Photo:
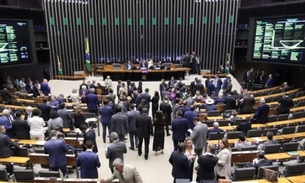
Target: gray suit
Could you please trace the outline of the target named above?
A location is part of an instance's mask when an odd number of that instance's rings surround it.
[[[228,83],[226,87],[223,91],[223,93],[227,94],[231,92],[232,88],[232,83]]]
[[[199,123],[194,127],[193,132],[191,135],[191,137],[193,141],[195,148],[195,152],[198,156],[202,154],[203,149],[205,149],[207,142],[207,133],[208,129],[207,125],[202,123]]]
[[[106,151],[106,158],[109,159],[109,167],[111,170],[113,174],[113,164],[112,166],[113,161],[117,158],[119,158],[123,160],[124,160],[123,154],[128,152],[127,151],[126,144],[124,142],[120,141],[117,141],[109,145]]]
[[[124,141],[124,137],[128,131],[128,117],[127,115],[120,112],[111,117],[111,130],[112,132],[116,132],[118,134],[121,141]]]
[[[128,116],[128,124],[129,136],[131,147],[129,148],[134,149],[134,140],[135,138],[135,143],[137,147],[138,145],[138,137],[136,131],[137,131],[136,124],[136,117],[140,115],[140,112],[136,110],[132,110],[127,112]]]
[[[115,104],[116,95],[112,94],[114,93],[108,93],[110,94],[106,95],[106,98],[112,101],[113,104]]]
[[[63,108],[65,109],[59,109],[57,112],[59,117],[61,117],[63,121],[63,127],[66,128],[70,128],[71,126],[71,122],[72,118],[70,113],[67,109]]]

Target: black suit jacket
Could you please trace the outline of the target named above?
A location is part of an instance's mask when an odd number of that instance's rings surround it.
[[[269,110],[270,109],[269,105],[263,104],[262,104],[259,106],[258,107],[253,117],[253,122],[256,123],[263,123],[263,124],[267,122],[268,122],[268,118]]]
[[[196,84],[195,84],[194,88],[195,92],[198,91],[200,92],[200,95],[203,95],[204,89],[204,85],[202,83],[198,83]]]
[[[41,111],[41,115],[40,116],[45,120],[43,121],[48,121],[50,119],[49,115],[51,111],[51,107],[47,104],[45,103],[40,104],[38,105],[38,109]]]
[[[230,110],[238,108],[236,106],[236,100],[233,96],[229,96],[227,97],[226,98],[225,102],[226,106],[226,110]]]
[[[244,97],[244,98],[241,104],[240,105],[240,113],[245,114],[249,114],[253,113],[253,105],[255,105],[255,99],[252,97]]]
[[[152,135],[153,135],[152,122],[151,117],[146,115],[140,115],[136,117],[136,121],[137,135],[140,138],[149,138],[151,134]]]
[[[2,101],[9,103],[12,103],[12,97],[10,93],[9,93],[7,89],[3,89],[1,92]]]
[[[87,140],[92,140],[94,144],[93,152],[97,153],[98,151],[97,145],[96,142],[96,135],[94,131],[95,130],[90,129],[89,131],[84,134],[83,145],[84,152],[86,149],[85,145]]]
[[[36,86],[35,84],[33,87],[33,97],[36,98],[38,96],[40,96],[40,93],[37,87]]]
[[[284,97],[278,100],[280,101],[278,101],[280,104],[279,113],[281,114],[285,114],[290,113],[290,108],[294,106],[293,101],[291,97],[287,96],[288,97]]]
[[[250,120],[246,120],[248,121],[245,121],[241,123],[236,127],[237,131],[242,131],[245,136],[247,136],[247,132],[251,129],[251,124]]]
[[[198,182],[201,180],[211,180],[215,179],[214,167],[215,167],[218,161],[218,157],[214,156],[210,154],[205,154],[207,155],[200,155],[198,158],[197,163],[198,161],[199,168],[197,172],[197,176],[196,181]]]
[[[169,103],[165,102],[162,102],[160,105],[160,110],[161,110],[164,117],[164,119],[166,123],[170,123],[171,121],[171,117],[172,109]]]
[[[20,139],[28,139],[30,138],[29,133],[30,128],[29,125],[28,125],[26,120],[23,120],[19,118],[16,119],[12,122],[13,130],[15,134],[15,138]]]
[[[144,99],[145,99],[148,104],[150,103],[151,97],[148,93],[145,92],[141,94],[141,100]]]
[[[172,175],[175,179],[179,178],[184,179],[189,179],[190,176],[191,164],[187,157],[182,153],[177,151],[173,151],[169,159],[169,161],[172,166]]]
[[[0,158],[4,158],[9,157],[12,155],[12,150],[11,152],[10,146],[13,146],[17,148],[18,150],[19,148],[18,144],[12,142],[10,138],[7,135],[0,133]]]

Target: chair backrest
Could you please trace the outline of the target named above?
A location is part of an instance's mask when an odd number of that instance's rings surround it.
[[[220,116],[220,112],[216,110],[210,110],[212,111],[208,111],[207,115],[208,113],[208,116]]]
[[[18,148],[18,153],[14,156],[24,157],[28,157],[29,151],[27,148],[23,147],[19,149]]]
[[[303,106],[305,106],[305,101],[301,101],[297,103],[297,105],[298,107]]]
[[[296,93],[296,97],[300,97],[303,96],[304,92],[301,91],[301,92]]]
[[[280,170],[279,169],[279,166],[277,165],[271,165],[269,166],[265,166],[259,167],[258,171],[258,175],[257,178],[263,178],[264,176],[264,169],[270,169],[276,171]]]
[[[253,167],[248,167],[246,168],[237,168],[235,169],[233,178],[235,181],[238,180],[250,180],[254,178],[255,177],[256,169]]]
[[[279,114],[277,120],[280,121],[287,120],[289,115],[290,114]]]
[[[273,134],[274,135],[276,135],[278,131],[278,129],[276,128],[265,128],[263,131],[263,136],[266,136],[267,132],[271,131]]]
[[[257,146],[255,145],[250,145],[252,146],[242,147],[239,149],[242,151],[250,151],[257,150]]]
[[[236,120],[235,120],[234,124],[237,125],[241,124],[243,121],[242,119],[238,119]]]
[[[1,168],[0,171],[0,180],[3,181],[3,180],[8,181],[8,175],[6,169]]]
[[[208,120],[205,122],[208,127],[213,127],[213,123],[216,121],[213,120]]]
[[[287,142],[289,143],[284,143],[283,146],[282,150],[285,152],[293,151],[297,151],[299,146],[299,143],[295,142]]]
[[[240,151],[240,149],[235,147],[231,147],[231,152],[235,152]]]
[[[303,112],[295,112],[293,115],[293,119],[295,119],[303,117]]]
[[[288,134],[295,133],[295,128],[297,127],[293,126],[289,126],[291,127],[286,127],[282,128],[282,134]]]
[[[34,171],[33,170],[29,170],[28,169],[24,170],[15,170],[13,171],[16,181],[33,181],[33,180],[35,177]]]
[[[224,138],[224,134],[226,133],[222,132],[218,133],[216,132],[212,132],[208,134],[208,140],[219,140],[223,138]]]
[[[67,137],[79,137],[82,136],[77,133],[71,132],[72,133],[67,133]]]
[[[120,69],[121,69],[121,64],[119,63],[113,63],[113,69],[117,69],[115,70]]]
[[[249,130],[247,133],[247,137],[260,137],[262,134],[262,129],[251,129],[253,130]]]
[[[270,115],[272,116],[268,116],[268,122],[273,122],[277,121],[277,116],[275,115]]]
[[[169,68],[171,68],[171,63],[164,63],[164,65],[163,63],[164,67]]]
[[[298,127],[298,131],[296,132],[305,132],[305,125],[299,125]]]
[[[175,64],[175,68],[182,68],[182,64]]]
[[[219,126],[228,126],[228,125],[230,121],[228,120],[217,120],[217,121],[219,124]]]
[[[285,176],[289,176],[302,175],[304,174],[305,167],[305,163],[298,163],[296,164],[287,164],[285,168]]]
[[[266,145],[264,148],[264,150],[265,154],[276,153],[280,152],[281,148],[281,144],[269,144],[271,145]]]
[[[44,155],[45,151],[44,153],[44,148],[42,147],[35,147],[34,150],[35,153],[43,153]]]
[[[228,132],[227,135],[227,139],[234,139],[239,138],[239,135],[243,133],[239,131],[235,131],[233,132]]]
[[[39,177],[53,177],[60,178],[60,176],[59,171],[46,171],[43,170],[39,171]]]

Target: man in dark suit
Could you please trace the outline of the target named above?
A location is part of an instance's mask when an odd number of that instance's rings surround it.
[[[203,95],[204,91],[204,84],[203,86],[202,81],[200,78],[196,84],[195,84],[194,88],[195,92],[198,91],[200,92],[200,95]]]
[[[127,70],[132,70],[133,69],[133,65],[129,59],[128,63],[126,63],[125,68]]]
[[[215,87],[215,95],[218,95],[220,90],[221,90],[221,87],[223,83],[222,81],[216,73],[215,78],[214,83],[213,83]]]
[[[273,87],[274,86],[272,74],[269,74],[269,77],[266,83],[266,87],[269,88]]]
[[[264,151],[259,151],[257,154],[257,158],[256,158],[251,162],[253,163],[248,162],[243,166],[246,167],[252,167],[256,168],[256,175],[258,170],[258,169],[263,166],[270,166],[272,165],[272,161],[266,159],[264,155]]]
[[[112,173],[113,173],[114,169],[113,168],[113,162],[116,158],[120,158],[120,159],[124,160],[123,154],[128,152],[127,151],[126,145],[123,141],[119,141],[119,137],[117,133],[116,132],[111,132],[110,137],[110,138],[113,143],[109,145],[106,149],[106,158],[109,159],[109,167]]]
[[[278,102],[279,104],[279,114],[286,114],[290,113],[290,108],[294,106],[293,99],[287,94],[289,93],[285,93],[285,95],[281,98],[280,98]]]
[[[172,122],[172,127],[171,129],[173,133],[172,140],[173,140],[174,150],[177,150],[179,141],[180,142],[184,142],[187,133],[188,127],[188,121],[184,118],[182,118],[182,111],[180,110],[179,109],[176,113],[176,117]]]
[[[113,110],[111,106],[108,105],[109,101],[108,100],[104,100],[104,105],[100,107],[99,111],[100,117],[101,115],[100,122],[102,123],[103,129],[103,137],[102,135],[104,143],[106,143],[106,131],[108,128],[108,135],[110,135],[111,131],[111,118],[113,114]]]
[[[207,134],[208,128],[206,124],[200,122],[199,118],[194,116],[193,121],[195,125],[195,126],[191,135],[192,140],[195,147],[195,152],[198,156],[202,154],[202,153],[205,149],[207,142]]]
[[[139,65],[140,68],[148,68],[148,62],[146,60],[142,60]]]
[[[45,120],[43,121],[48,121],[50,119],[49,115],[51,111],[51,107],[47,104],[47,99],[45,98],[43,98],[43,102],[42,104],[38,104],[37,108],[38,106],[38,108],[41,112],[41,117]]]
[[[208,96],[211,96],[214,91],[215,94],[215,87],[213,83],[214,82],[213,79],[208,79],[207,81],[206,79],[206,84],[207,92]]]
[[[190,83],[190,89],[192,96],[195,95],[196,89],[195,91],[195,86],[198,81],[198,79],[199,78],[195,77],[195,80]]]
[[[70,113],[66,108],[66,107],[65,103],[61,103],[60,108],[57,112],[59,117],[62,118],[63,122],[63,128],[68,128],[73,129],[72,118]]]
[[[98,108],[100,106],[97,95],[94,92],[96,91],[92,88],[91,88],[89,93],[86,97],[86,101],[88,109],[88,111],[92,113],[97,114]]]
[[[87,86],[85,79],[84,81],[83,79],[82,84],[80,84],[79,89],[79,91],[81,91],[84,85],[85,87],[85,89],[89,89],[88,84]]]
[[[138,155],[141,156],[142,152],[142,148],[143,138],[144,140],[144,147],[145,145],[144,157],[147,161],[148,158],[149,148],[150,135],[153,136],[152,122],[151,117],[146,114],[148,114],[148,110],[145,108],[142,109],[142,114],[137,116],[136,119],[137,137],[138,135],[139,140],[138,151]]]
[[[13,97],[12,96],[7,89],[6,85],[4,83],[3,88],[3,90],[1,92],[2,101],[5,103],[10,104],[12,103],[12,99]]]
[[[135,106],[136,105],[132,104],[130,106],[130,111],[127,112],[128,118],[128,124],[129,136],[131,148],[130,146],[129,149],[134,150],[135,150],[135,146],[138,147],[138,138],[137,134],[136,119],[140,114],[140,112],[136,110],[135,111]]]
[[[255,104],[255,100],[252,96],[251,97],[249,93],[245,93],[244,96],[243,100],[242,98],[241,101],[239,109],[239,112],[242,114],[249,114],[253,113],[253,107]]]
[[[236,128],[237,131],[239,131],[243,132],[244,135],[247,136],[247,132],[251,129],[251,121],[249,120],[243,119],[243,120]]]
[[[41,92],[40,88],[40,84],[38,80],[36,82],[35,80],[35,85],[33,87],[33,96],[34,98],[39,97]]]
[[[178,145],[177,143],[177,150],[173,151],[169,159],[169,161],[172,166],[172,175],[174,179],[174,183],[176,183],[176,179],[189,179],[190,177],[191,166],[191,162],[188,159],[184,154],[186,148],[186,144],[182,142],[181,141]]]
[[[214,166],[215,167],[218,161],[218,157],[214,155],[216,150],[216,148],[214,144],[208,144],[207,148],[207,152],[203,155],[199,155],[197,160],[199,169],[197,171],[197,175],[196,182],[209,182],[209,181],[213,182],[213,180],[215,180]]]
[[[29,139],[30,137],[29,132],[30,128],[29,125],[28,125],[26,120],[22,120],[21,117],[21,113],[22,112],[18,111],[14,114],[16,115],[16,119],[14,120],[13,120],[12,124],[12,128],[14,132],[16,140],[17,139]]]
[[[187,119],[188,123],[188,129],[189,129],[193,130],[194,126],[195,126],[193,122],[193,118],[197,116],[198,116],[198,115],[195,110],[195,106],[193,105],[192,106],[191,104],[190,111],[186,111],[184,114],[183,118]]]
[[[145,99],[148,105],[148,108],[147,109],[149,114],[150,105],[151,95],[149,94],[149,90],[150,89],[146,88],[144,93],[141,94],[141,100],[144,99]]]
[[[169,129],[169,125],[171,125],[171,118],[172,108],[170,104],[169,97],[167,94],[165,97],[164,95],[164,99],[162,103],[161,101],[160,107],[160,111],[161,110],[164,117],[164,119],[166,127],[166,132],[167,136],[170,136]]]
[[[227,82],[226,86],[223,90],[223,94],[227,94],[231,92],[232,90],[232,86],[233,88],[231,79],[228,79]]]
[[[214,122],[213,124],[213,128],[209,129],[207,133],[207,134],[212,133],[220,133],[225,131],[219,128],[219,123],[218,122]]]
[[[227,97],[225,97],[226,110],[238,109],[237,108],[236,104],[236,100],[235,98],[232,94],[232,92],[229,92]]]
[[[81,174],[81,178],[94,179],[98,178],[98,172],[97,167],[98,169],[101,165],[99,158],[97,154],[93,153],[93,150],[94,144],[92,140],[87,140],[86,143],[87,150],[79,154],[77,159],[76,166],[80,167]]]
[[[217,98],[214,99],[215,103],[215,105],[224,104],[225,104],[226,99],[222,96],[224,95],[219,94]]]
[[[254,80],[253,68],[252,67],[249,71],[248,69],[247,76],[247,88],[248,90],[252,90],[252,88]]]
[[[67,162],[66,153],[68,150],[68,148],[62,140],[58,140],[57,137],[59,133],[55,130],[52,130],[50,133],[51,140],[46,142],[44,145],[44,148],[45,154],[49,154],[49,161],[50,169],[53,171],[57,171],[60,169],[63,174],[64,178],[68,176],[67,167]]]
[[[40,85],[40,89],[45,96],[49,96],[51,93],[51,89],[48,84],[48,80],[46,79],[44,79],[42,83]]]
[[[258,106],[256,111],[254,115],[253,116],[253,123],[259,123],[266,124],[264,123],[268,122],[268,117],[270,106],[265,103],[265,99],[263,98],[261,98],[260,101],[260,106]]]
[[[111,117],[111,132],[116,132],[119,136],[120,141],[124,141],[125,137],[125,136],[128,132],[128,117],[127,115],[122,113],[122,108],[119,106],[118,105],[116,112],[117,110],[117,113]]]
[[[57,101],[55,96],[53,94],[51,97],[51,101],[47,104],[51,107],[52,110],[56,110],[56,112],[59,108],[59,102]]]
[[[185,112],[190,111],[190,106],[189,108],[186,101],[183,101],[182,105],[183,104],[179,109],[182,111],[182,118],[184,116]]]
[[[84,152],[86,150],[86,146],[85,145],[88,140],[92,140],[94,144],[93,151],[95,153],[99,152],[98,151],[98,148],[96,142],[96,135],[94,130],[92,129],[90,129],[86,126],[88,125],[83,124],[82,126],[81,124],[81,129],[79,130],[81,130],[83,134],[83,139],[84,137],[82,144]]]
[[[18,149],[20,149],[19,148],[18,144],[12,142],[10,138],[6,135],[5,136],[6,131],[5,126],[1,125],[0,126],[0,158],[6,158],[11,156],[12,155],[12,151],[11,151],[10,147],[13,146]],[[8,164],[7,166],[6,164],[6,169],[8,173],[12,175],[13,173],[13,166],[12,164]]]

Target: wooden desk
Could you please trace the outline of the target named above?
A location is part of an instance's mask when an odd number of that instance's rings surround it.
[[[223,117],[221,116],[211,116],[209,117],[208,115],[207,119],[210,120],[223,120]]]
[[[30,159],[27,157],[22,157],[10,156],[12,157],[4,158],[0,158],[0,163],[8,164],[12,163],[20,165],[27,165]]]
[[[268,140],[267,137],[268,136],[263,136],[259,137],[247,138],[247,140],[253,143],[262,142],[264,142]],[[279,141],[283,141],[286,139],[282,136],[280,135],[277,135],[273,136],[273,139]]]
[[[75,137],[65,137],[65,143],[66,143],[76,148],[82,148],[81,143],[80,145],[80,141],[83,141],[83,138],[81,137],[83,135],[80,135],[80,136],[77,140]]]
[[[251,94],[260,93],[262,92],[275,90],[281,88],[281,86],[274,86],[276,87],[267,88],[253,91],[251,91]]]
[[[79,183],[83,182],[90,183],[96,183],[97,181],[97,179],[85,179],[69,178],[66,179],[58,178],[54,180],[52,180],[48,177],[35,177],[34,179],[34,183]],[[111,183],[119,183],[118,181],[114,181]]]
[[[305,175],[301,175],[297,176],[285,177],[288,179],[293,183],[304,183],[305,181]]]
[[[268,127],[281,126],[287,126],[287,124],[297,124],[303,122],[305,122],[305,117],[303,117],[301,118],[294,119],[279,121],[266,123],[267,128]]]
[[[17,142],[17,143],[21,145],[35,145],[42,146],[47,142],[45,141],[40,141],[34,140],[22,139]]]
[[[265,96],[261,96],[253,98],[256,100],[260,100],[260,98],[266,98],[264,99],[268,98],[271,98],[279,96],[283,96],[285,93],[289,93],[288,94],[297,92],[301,90],[300,88],[298,88],[284,92],[273,94]]]
[[[257,158],[257,155],[258,151],[239,151],[237,152],[233,152],[232,151],[231,162],[235,163],[242,162],[252,162],[254,158]]]
[[[20,106],[12,105],[0,104],[0,106],[11,109],[17,109],[26,110],[27,106]],[[31,107],[34,109],[36,109],[36,107]]]
[[[273,183],[265,179],[253,179],[255,180],[241,181],[234,181],[231,183]],[[285,178],[278,178],[278,182],[276,183],[291,183],[290,181]]]
[[[289,140],[289,141],[294,138],[296,139],[300,138],[304,138],[305,136],[305,132],[300,132],[300,133],[286,134],[281,136],[285,138],[285,140]]]
[[[225,131],[233,131],[236,129],[231,126],[220,126],[219,128]],[[208,129],[212,129],[214,127],[208,127]]]
[[[207,143],[210,144],[218,144],[219,140],[208,140]],[[228,139],[229,144],[233,144],[239,139]]]
[[[294,103],[295,102],[298,101],[305,100],[305,96],[300,96],[302,97],[293,98]],[[278,101],[274,101],[276,102],[272,102],[266,103],[269,105],[277,105],[278,103]]]
[[[284,161],[288,160],[295,159],[298,157],[303,158],[305,157],[305,153],[302,151],[296,151],[298,152],[298,156],[290,156],[287,152],[275,153],[269,154],[265,154],[266,159],[273,161]]]

